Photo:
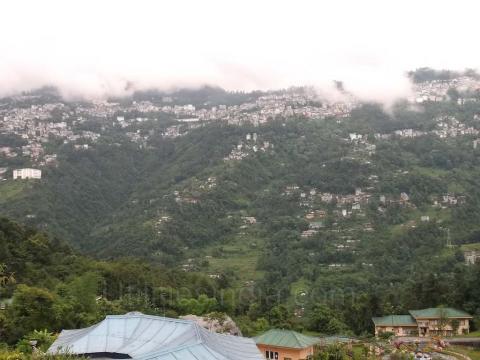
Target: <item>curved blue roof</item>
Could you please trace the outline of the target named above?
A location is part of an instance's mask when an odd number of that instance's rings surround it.
[[[226,360],[257,360],[264,359],[252,339],[213,333],[201,327],[192,321],[145,315],[140,313],[130,313],[123,315],[115,315],[107,316],[102,322],[87,328],[76,330],[63,330],[47,352],[51,353],[96,354],[105,357],[122,355],[139,360],[163,360],[188,359],[207,360],[211,359]]]

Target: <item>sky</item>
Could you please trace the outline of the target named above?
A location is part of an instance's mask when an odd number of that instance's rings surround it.
[[[273,89],[299,85],[313,86],[326,93],[331,92],[333,79],[343,81],[347,89],[365,100],[387,101],[410,94],[410,85],[405,76],[406,71],[425,66],[442,69],[480,68],[480,47],[478,43],[478,18],[480,2],[463,0],[448,1],[434,0],[297,0],[293,1],[271,0],[155,0],[80,0],[18,0],[1,2],[0,39],[0,96],[48,85],[57,86],[66,97],[99,98],[114,95],[128,95],[130,91],[152,88],[167,90],[183,87],[220,86],[229,90]]]

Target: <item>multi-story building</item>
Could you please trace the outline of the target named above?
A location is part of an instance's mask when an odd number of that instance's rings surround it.
[[[13,172],[13,178],[14,180],[19,179],[41,179],[41,170],[29,168],[24,168],[22,169],[14,169]]]
[[[461,310],[450,308],[429,308],[421,310],[410,310],[408,315],[391,315],[380,317],[376,317],[372,318],[375,326],[375,335],[377,336],[383,333],[388,332],[392,333],[396,336],[434,336],[438,335],[443,336],[449,336],[465,334],[469,334],[469,322],[472,318],[472,316]]]

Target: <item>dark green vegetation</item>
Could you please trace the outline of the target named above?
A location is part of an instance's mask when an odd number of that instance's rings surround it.
[[[65,328],[76,328],[92,324],[102,319],[108,314],[122,314],[129,311],[136,311],[173,316],[186,313],[201,313],[226,310],[213,296],[220,293],[221,284],[203,275],[181,272],[147,264],[143,261],[125,258],[114,261],[97,261],[77,254],[61,241],[29,228],[23,227],[1,217],[0,222],[0,297],[5,306],[0,312],[0,342],[15,343],[24,336],[40,336],[34,330],[58,331]]]
[[[438,70],[427,67],[422,67],[408,73],[408,76],[416,83],[421,83],[431,81],[447,81],[458,77],[464,75],[474,77],[478,76],[477,72],[473,69],[466,69],[462,74],[462,72],[447,70]]]
[[[179,105],[191,104],[201,108],[218,104],[231,105],[238,105],[255,99],[263,93],[259,91],[246,93],[244,92],[228,92],[221,88],[212,86],[206,86],[198,89],[180,89],[172,93],[173,92],[166,93],[158,90],[140,91],[133,94],[132,98],[137,101],[143,101],[145,100],[157,102],[161,99],[168,99]]]
[[[473,128],[480,128],[478,102],[465,103],[427,103],[414,110],[402,102],[388,112],[371,103],[354,110],[349,118],[338,120],[277,119],[259,127],[212,124],[189,131],[186,135],[171,140],[153,135],[143,147],[131,142],[119,129],[111,128],[89,150],[77,151],[70,145],[56,144],[59,166],[45,169],[42,181],[18,185],[10,180],[0,183],[1,214],[42,229],[66,241],[80,251],[104,260],[91,260],[51,245],[26,245],[22,256],[12,255],[0,259],[16,277],[18,285],[8,289],[10,296],[15,290],[14,303],[5,314],[8,332],[4,339],[12,342],[35,328],[55,329],[88,325],[106,313],[130,310],[173,314],[224,311],[235,317],[247,335],[273,327],[304,329],[322,333],[372,333],[371,317],[444,304],[480,315],[480,266],[465,266],[460,245],[480,243],[480,147],[474,150],[472,135],[442,138],[431,132],[438,128],[439,117],[448,115]],[[34,305],[31,299],[41,298],[52,309],[51,316],[29,319],[26,326],[21,323],[24,309]],[[408,128],[426,133],[421,136],[380,138],[374,136]],[[223,160],[242,141],[248,155],[241,160]],[[184,296],[172,296],[173,288],[184,286],[201,291]],[[253,152],[253,140],[246,140],[246,134],[258,134],[256,145],[261,149],[266,141],[274,147]],[[142,298],[122,295],[117,284],[139,291]],[[166,125],[152,122],[140,131],[160,132]],[[106,284],[107,293],[99,301],[92,301],[102,290],[90,284]],[[19,229],[28,244],[32,236],[46,240],[45,236]],[[23,248],[8,234],[4,236],[12,251]],[[362,134],[362,140],[349,140],[351,133]],[[135,260],[113,260],[127,255],[139,258]],[[76,297],[86,291],[91,297]],[[329,202],[327,193],[335,197]]]

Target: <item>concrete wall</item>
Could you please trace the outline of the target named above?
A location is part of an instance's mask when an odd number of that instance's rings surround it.
[[[263,357],[267,359],[266,355],[266,351],[272,351],[274,355],[274,359],[276,360],[275,353],[278,353],[278,360],[287,360],[285,359],[298,360],[307,359],[309,355],[313,355],[313,346],[307,348],[301,349],[286,348],[270,346],[269,345],[257,344],[257,348],[258,347],[263,356]]]
[[[375,329],[375,335],[377,336],[382,332],[390,332],[395,334],[395,336],[407,336],[416,335],[417,330],[417,326],[376,326]]]

